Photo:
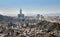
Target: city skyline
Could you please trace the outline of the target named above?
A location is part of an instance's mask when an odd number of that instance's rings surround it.
[[[60,14],[60,0],[0,0],[0,14],[4,15],[13,16],[17,16],[17,14],[19,14],[19,11],[21,7],[22,9],[23,14],[28,15],[43,14],[41,15],[50,14]],[[37,12],[37,13],[36,14],[36,12]]]

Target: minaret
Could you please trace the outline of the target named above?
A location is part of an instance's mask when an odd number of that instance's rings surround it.
[[[22,14],[22,9],[20,9],[20,14]]]

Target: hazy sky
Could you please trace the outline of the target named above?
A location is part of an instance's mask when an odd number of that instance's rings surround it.
[[[19,9],[22,8],[24,14],[27,15],[42,14],[59,14],[60,12],[60,0],[0,0],[0,14],[12,16],[17,16],[18,13],[19,15]]]

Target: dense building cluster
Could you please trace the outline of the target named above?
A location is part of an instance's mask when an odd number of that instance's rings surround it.
[[[18,14],[18,18],[15,18],[15,17],[7,17],[7,16],[2,16],[2,15],[0,15],[1,18],[0,18],[0,37],[60,37],[60,22],[59,22],[59,19],[57,19],[56,17],[55,18],[50,17],[50,18],[45,18],[44,16],[42,16],[43,15],[37,14],[37,16],[24,16],[24,14],[22,14],[22,9],[20,9],[20,14]],[[59,18],[59,17],[58,17]],[[3,18],[3,19],[2,19]],[[51,18],[51,19],[50,18]],[[53,19],[53,20],[52,20]],[[57,20],[56,19],[57,19]],[[55,22],[54,22],[55,21]]]

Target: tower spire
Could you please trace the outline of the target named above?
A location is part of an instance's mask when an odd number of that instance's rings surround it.
[[[22,14],[22,9],[20,9],[20,14]]]

